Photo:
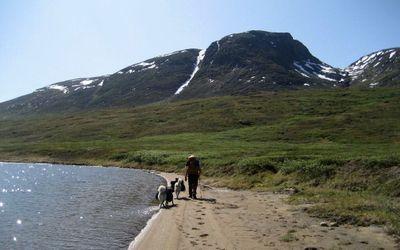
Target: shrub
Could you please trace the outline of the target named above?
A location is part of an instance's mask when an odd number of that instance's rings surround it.
[[[296,173],[300,175],[300,177],[306,180],[317,179],[321,178],[326,179],[333,175],[335,170],[337,166],[336,164],[327,164],[331,161],[323,161],[316,159],[318,160],[305,160],[307,161],[300,160],[296,160],[286,161],[279,165],[279,170],[285,175],[293,173]]]
[[[395,166],[400,166],[400,157],[396,156],[390,156],[392,157],[382,158],[373,158],[361,159],[360,161],[361,165],[367,168],[385,168]]]
[[[110,158],[111,160],[120,161],[125,160],[128,156],[129,154],[125,152],[120,152],[113,154]]]
[[[277,164],[268,157],[249,157],[241,160],[237,163],[237,172],[240,174],[252,175],[268,171],[275,173],[278,171],[276,166]]]
[[[140,164],[151,165],[162,165],[167,163],[166,159],[169,155],[169,153],[162,151],[137,151],[135,152],[130,154],[127,158],[127,162],[135,162]]]

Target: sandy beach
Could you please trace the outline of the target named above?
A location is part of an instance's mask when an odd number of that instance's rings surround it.
[[[308,216],[304,211],[304,206],[293,206],[284,201],[288,198],[288,194],[278,194],[267,192],[237,191],[201,186],[201,191],[197,193],[201,198],[197,200],[188,200],[186,192],[181,194],[182,199],[174,200],[176,205],[168,209],[163,209],[153,217],[141,234],[132,243],[129,249],[147,250],[152,249],[398,249],[395,239],[385,233],[383,229],[377,226],[361,227],[346,225],[321,225],[322,220]],[[174,179],[178,175],[167,173],[159,173],[168,180]]]

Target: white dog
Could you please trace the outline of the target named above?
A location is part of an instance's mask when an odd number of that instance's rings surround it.
[[[166,187],[164,185],[160,185],[158,189],[158,193],[157,198],[158,199],[160,203],[159,207],[161,208],[163,206],[165,208],[166,208],[167,198]]]
[[[179,195],[181,191],[183,181],[180,177],[179,179],[175,184],[175,188],[174,188],[175,190],[176,198],[179,199]]]

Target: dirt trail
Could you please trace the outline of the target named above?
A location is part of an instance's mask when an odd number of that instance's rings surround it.
[[[336,249],[399,249],[393,238],[385,234],[380,227],[355,227],[350,225],[326,227],[320,226],[321,220],[309,217],[300,207],[292,206],[285,202],[287,195],[267,192],[236,191],[203,187],[203,199],[195,200],[185,199],[175,200],[176,206],[169,209],[163,209],[149,227],[147,232],[129,248],[132,249],[277,249]],[[162,173],[164,177],[170,180],[174,179],[177,175]],[[181,193],[181,197],[186,197],[187,193]]]

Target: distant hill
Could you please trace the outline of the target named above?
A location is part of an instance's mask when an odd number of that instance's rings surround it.
[[[134,64],[110,75],[95,77],[74,79],[52,84],[46,87],[41,88],[30,94],[0,104],[0,112],[5,113],[28,113],[37,111],[46,112],[69,111],[100,107],[121,106],[127,105],[131,106],[157,102],[173,96],[176,91],[190,76],[199,50],[195,49],[187,49],[147,60],[143,62]]]
[[[394,48],[390,49],[386,49],[375,52],[368,55],[364,56],[344,69],[348,76],[347,81],[348,85],[374,88],[377,87],[393,87],[400,86],[400,48]]]
[[[400,67],[399,48],[383,50],[363,57],[344,69],[335,68],[321,61],[310,53],[308,49],[300,42],[296,40],[288,33],[277,33],[261,31],[250,31],[242,33],[232,34],[210,44],[206,50],[194,49],[188,49],[152,58],[142,62],[134,64],[110,75],[69,80],[53,84],[39,89],[32,93],[0,104],[0,115],[5,116],[12,114],[28,114],[34,112],[57,112],[76,111],[108,107],[129,107],[164,101],[227,95],[241,95],[261,91],[274,91],[308,89],[327,89],[349,87],[366,87],[370,88],[391,86],[399,86],[399,73]]]

